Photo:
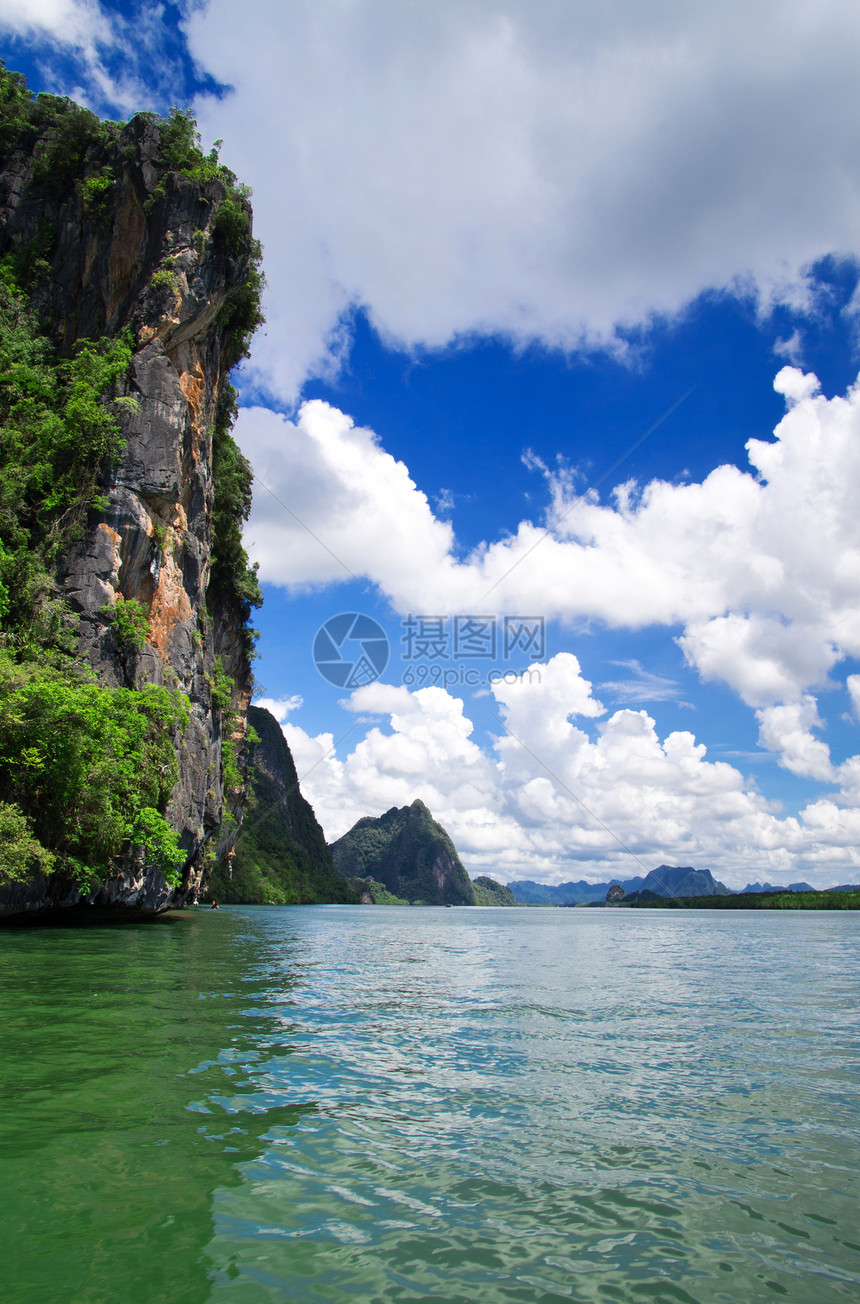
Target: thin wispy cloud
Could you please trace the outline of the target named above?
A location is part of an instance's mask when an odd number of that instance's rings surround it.
[[[681,706],[693,709],[693,703],[681,700],[682,688],[676,680],[650,672],[636,659],[622,661],[613,661],[612,664],[632,672],[630,678],[604,681],[597,686],[599,691],[605,696],[613,697],[616,702],[636,705],[669,701],[677,702]]]

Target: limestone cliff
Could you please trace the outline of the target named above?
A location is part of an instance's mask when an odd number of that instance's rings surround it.
[[[381,884],[392,894],[411,903],[465,905],[476,904],[474,888],[446,831],[436,822],[423,802],[416,800],[409,807],[391,809],[378,818],[364,817],[331,846],[334,863],[343,874],[354,879],[372,879]]]
[[[143,114],[124,124],[105,124],[66,102],[41,96],[0,139],[0,261],[17,276],[37,316],[61,355],[71,357],[79,340],[126,335],[132,350],[130,367],[112,397],[132,399],[120,408],[124,446],[118,459],[100,466],[97,496],[54,570],[57,591],[75,617],[79,652],[108,686],[166,685],[188,695],[190,720],[178,736],[179,774],[165,814],[185,855],[180,885],[172,889],[140,849],[114,864],[108,879],[92,890],[36,874],[29,884],[0,893],[0,910],[90,903],[158,909],[196,899],[210,865],[231,843],[242,811],[245,720],[251,689],[251,638],[246,627],[255,584],[247,575],[232,577],[223,563],[230,542],[218,539],[216,467],[220,438],[249,497],[250,473],[229,437],[231,392],[225,382],[259,320],[259,248],[252,239],[249,201],[230,173],[190,144],[189,123],[176,114],[167,122]],[[128,640],[116,615],[123,601],[146,617],[146,639]]]
[[[336,868],[314,811],[301,793],[292,754],[276,719],[266,710],[252,705],[247,713],[251,732],[249,794],[241,831],[236,840],[232,863],[221,862],[212,877],[210,891],[220,901],[283,904],[358,903],[358,892]]]

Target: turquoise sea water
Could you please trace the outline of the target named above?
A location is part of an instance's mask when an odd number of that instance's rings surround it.
[[[860,1299],[860,1012],[860,917],[854,915],[558,910],[237,907],[121,927],[18,929],[0,933],[0,1216],[5,1248],[0,1269],[4,1304],[271,1304],[275,1301],[438,1301],[793,1302],[811,1304]]]

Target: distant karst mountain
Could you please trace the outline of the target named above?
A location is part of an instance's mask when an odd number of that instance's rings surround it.
[[[662,897],[691,897],[725,895],[732,895],[732,891],[722,883],[714,879],[709,870],[697,870],[691,867],[674,867],[662,865],[647,875],[641,885],[641,892],[651,891]]]
[[[476,905],[476,892],[448,834],[433,818],[427,807],[418,799],[409,806],[389,809],[382,817],[363,817],[330,848],[335,866],[342,875],[354,880],[373,879],[395,897],[409,902],[433,905]]]
[[[248,723],[260,740],[251,749],[250,790],[242,829],[237,839],[232,870],[224,860],[213,872],[209,892],[219,900],[234,903],[265,904],[357,903],[360,895],[336,868],[312,807],[301,794],[292,755],[276,718],[260,707],[248,707]]]
[[[743,893],[782,892],[789,891],[796,892],[813,891],[812,886],[802,880],[785,886],[777,886],[767,883],[762,884],[756,883],[747,884],[741,891]],[[833,890],[846,890],[846,885],[841,888]]]
[[[591,884],[583,880],[556,885],[541,884],[530,880],[509,882],[510,889],[517,903],[531,905],[543,904],[562,905],[604,901],[610,885],[609,881]],[[641,887],[644,881],[641,876],[620,882],[625,892],[631,892]]]
[[[644,877],[637,876],[627,880],[615,880],[590,884],[582,880],[553,886],[528,881],[514,881],[509,884],[516,902],[523,904],[545,904],[566,905],[605,901],[610,887],[617,883],[627,895],[642,891],[652,892],[664,897],[689,896],[731,895],[731,891],[722,883],[714,879],[709,870],[697,870],[691,867],[676,867],[661,865]]]

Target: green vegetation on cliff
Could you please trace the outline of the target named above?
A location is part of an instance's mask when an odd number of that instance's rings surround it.
[[[218,600],[225,600],[237,610],[244,633],[247,651],[252,653],[257,633],[248,626],[252,609],[262,606],[263,597],[257,578],[257,564],[251,565],[243,541],[242,528],[251,511],[253,474],[250,464],[231,435],[231,429],[238,412],[236,391],[229,381],[224,384],[213,431],[213,476],[215,484],[213,511],[213,550],[208,605],[212,612]]]
[[[0,884],[23,880],[34,869],[63,876],[85,889],[107,876],[112,858],[144,846],[172,883],[185,857],[163,815],[177,771],[172,735],[188,721],[182,697],[153,686],[142,692],[98,686],[74,657],[74,622],[59,595],[53,578],[56,561],[79,533],[90,509],[99,506],[99,469],[117,459],[123,448],[119,415],[124,399],[115,393],[132,357],[127,337],[79,343],[72,358],[63,357],[39,328],[6,263],[0,285],[0,788],[6,824],[28,838],[28,853],[19,859],[8,847],[0,860]],[[131,602],[115,611],[117,640],[135,615]]]
[[[100,121],[96,115],[66,98],[47,94],[31,95],[24,75],[8,70],[0,63],[0,152],[7,153],[20,148],[33,156],[36,175],[51,192],[60,193],[79,178],[89,151],[115,137],[119,129],[118,124]],[[91,184],[86,194],[91,198],[105,187]]]
[[[361,895],[361,904],[404,906],[411,906],[413,903],[404,898],[394,895],[381,883],[369,877],[362,879],[354,879],[350,880]]]
[[[65,97],[30,93],[24,75],[8,70],[0,60],[0,158],[19,150],[32,157],[34,179],[48,197],[77,191],[95,225],[108,210],[109,194],[121,181],[115,161],[108,154],[127,150],[121,139],[125,124],[100,120],[95,114]],[[218,144],[208,154],[203,152],[193,116],[173,108],[165,120],[152,113],[140,113],[137,119],[155,124],[159,127],[159,153],[152,162],[161,173],[145,204],[151,219],[171,188],[184,178],[202,186],[216,181],[225,191],[215,216],[212,235],[220,253],[236,258],[245,248],[250,249],[250,269],[223,306],[220,323],[227,338],[226,369],[246,357],[255,331],[262,324],[261,297],[264,284],[261,246],[251,235],[250,189],[238,183],[235,174],[218,160]],[[43,217],[34,236],[3,254],[0,269],[27,290],[49,274],[53,235],[50,220]]]
[[[199,212],[198,254],[208,247],[227,287],[218,320],[216,378],[222,396],[212,433],[215,498],[213,513],[214,555],[208,595],[210,608],[244,631],[246,654],[254,643],[246,622],[262,597],[240,537],[250,506],[251,471],[229,432],[235,413],[235,392],[219,378],[243,356],[261,319],[261,247],[252,237],[248,193],[213,152],[203,154],[192,117],[174,110],[166,120],[142,114],[138,126],[105,122],[63,97],[31,94],[24,78],[0,65],[0,165],[10,200],[0,212],[0,843],[0,889],[42,874],[87,891],[110,878],[120,861],[145,860],[175,885],[189,853],[180,850],[169,818],[182,734],[188,722],[188,699],[157,684],[142,685],[133,667],[150,634],[147,605],[118,592],[101,614],[127,686],[105,685],[78,653],[78,620],[66,603],[58,572],[64,558],[106,507],[106,486],[126,447],[123,420],[139,407],[129,379],[133,350],[141,344],[128,324],[78,339],[84,295],[60,289],[62,223],[93,251],[107,240],[125,188],[141,184],[140,143],[157,144],[146,174],[156,176],[143,211],[156,248],[167,228],[167,202],[190,181],[207,188],[193,211]],[[229,734],[233,682],[218,662],[212,680],[212,704]],[[173,259],[131,294],[126,322],[149,285],[166,294],[174,282]],[[224,747],[225,784],[242,785],[229,736]]]
[[[242,828],[236,842],[232,870],[225,861],[217,866],[210,881],[210,893],[224,902],[263,904],[357,903],[359,895],[337,870],[312,808],[301,794],[293,759],[279,725],[270,713],[252,705],[247,717],[256,739],[251,751],[251,779]]]
[[[421,801],[416,799],[409,807],[393,808],[378,818],[366,817],[358,821],[348,833],[331,845],[331,851],[338,869],[346,876],[355,880],[372,878],[381,884],[394,896],[414,904],[475,905],[475,891],[450,838]]]
[[[488,876],[480,876],[473,880],[473,886],[475,898],[475,904],[481,906],[491,906],[514,907],[518,904],[510,887],[499,883]]]
[[[32,839],[25,859],[18,863],[7,851],[0,859],[0,882],[22,881],[33,866],[59,874],[87,890],[110,873],[111,860],[135,847],[146,848],[169,881],[178,882],[177,872],[185,857],[163,815],[178,773],[173,734],[188,722],[182,697],[152,684],[141,691],[105,688],[68,669],[60,671],[36,658],[16,663],[8,653],[0,652],[0,786],[6,823]]]
[[[51,578],[57,558],[79,532],[89,510],[99,504],[99,469],[116,461],[124,448],[119,421],[121,406],[135,400],[116,396],[116,389],[131,362],[131,351],[127,337],[79,343],[72,358],[63,358],[49,338],[45,336],[6,267],[5,283],[0,283],[0,616],[8,641],[19,647],[38,646],[57,638],[60,627]]]

